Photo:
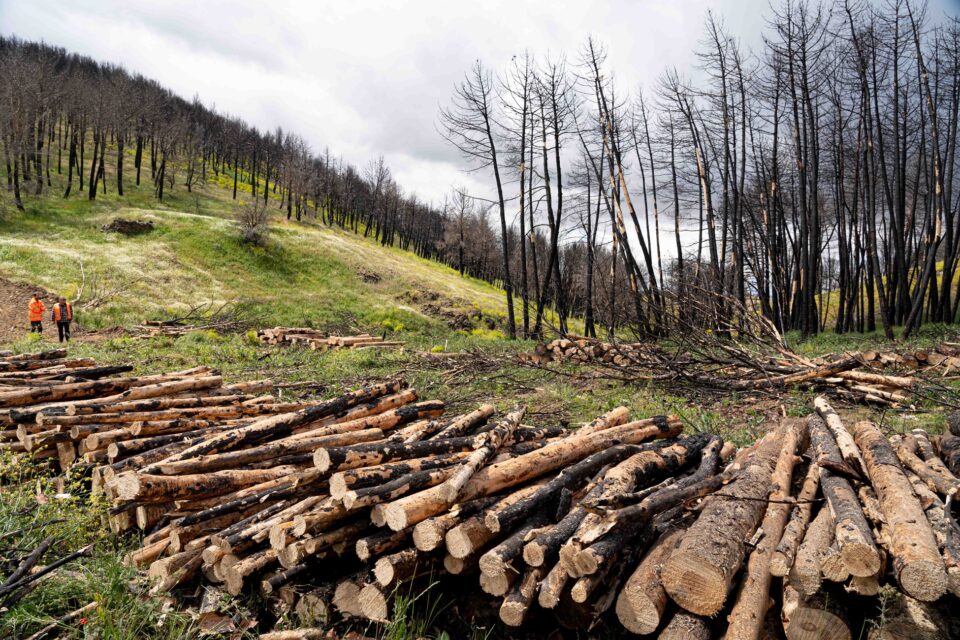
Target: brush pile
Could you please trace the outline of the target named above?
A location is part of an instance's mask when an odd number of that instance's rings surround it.
[[[828,358],[808,359],[784,347],[777,348],[770,352],[748,349],[738,343],[704,340],[699,343],[689,342],[673,353],[657,345],[646,343],[607,343],[591,338],[568,336],[537,347],[533,353],[521,355],[521,361],[538,367],[553,362],[593,363],[608,370],[617,378],[627,380],[653,380],[711,390],[768,393],[797,387],[829,392],[843,400],[910,409],[917,394],[927,397],[947,390],[933,380],[910,375],[896,375],[878,372],[885,367],[929,371],[942,377],[960,363],[960,350],[947,342],[930,351],[919,350],[905,354],[869,351],[843,354]]]
[[[404,343],[397,341],[388,341],[383,337],[374,336],[366,333],[352,336],[331,336],[324,332],[309,328],[294,328],[276,327],[271,329],[262,329],[257,332],[258,339],[266,344],[277,345],[299,346],[313,350],[391,348],[402,347]]]

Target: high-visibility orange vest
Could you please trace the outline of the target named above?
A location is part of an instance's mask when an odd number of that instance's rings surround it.
[[[73,321],[72,308],[69,302],[64,304],[65,308],[65,318],[62,317],[61,310],[61,305],[58,303],[54,305],[52,314],[54,322],[68,322]]]
[[[46,308],[42,301],[35,299],[31,299],[28,308],[29,321],[34,322],[42,321],[44,312]]]

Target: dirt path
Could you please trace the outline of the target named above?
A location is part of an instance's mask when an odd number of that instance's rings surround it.
[[[39,291],[44,297],[44,303],[48,305],[52,304],[54,296],[43,289],[15,283],[0,277],[0,343],[10,342],[22,337],[29,331],[29,323],[27,315],[27,306],[32,294]],[[50,322],[45,322],[45,330],[56,333],[56,329]]]

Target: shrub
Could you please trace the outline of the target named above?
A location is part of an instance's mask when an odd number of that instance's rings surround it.
[[[266,206],[259,199],[254,199],[251,203],[241,206],[237,213],[236,220],[240,230],[242,241],[257,246],[262,247],[266,245],[269,234],[269,213]]]

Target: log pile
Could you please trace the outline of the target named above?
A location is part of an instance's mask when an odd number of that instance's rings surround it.
[[[501,622],[514,627],[547,611],[572,628],[587,628],[609,610],[632,633],[679,637],[710,637],[726,628],[725,638],[759,638],[773,616],[788,638],[849,637],[863,617],[862,599],[875,598],[884,583],[935,618],[944,597],[960,595],[960,533],[947,506],[958,486],[960,437],[930,438],[922,431],[887,440],[871,422],[847,426],[822,397],[810,419],[786,419],[752,446],[741,450],[709,433],[683,437],[678,419],[667,416],[629,421],[626,408],[618,408],[573,431],[525,425],[522,406],[498,417],[489,405],[455,417],[442,417],[439,403],[406,404],[403,420],[395,408],[401,383],[360,389],[312,409],[258,421],[208,437],[164,459],[114,472],[103,485],[118,513],[159,514],[131,560],[159,579],[154,590],[167,590],[192,578],[220,585],[232,594],[255,589],[325,620],[335,612],[382,622],[390,618],[392,593],[450,574],[469,580],[496,601]]]
[[[69,359],[64,349],[9,357],[0,362],[0,449],[19,457],[48,461],[62,472],[72,469],[79,463],[88,472],[95,464],[116,463],[161,445],[174,448],[191,439],[231,428],[266,416],[287,413],[310,405],[280,402],[271,397],[272,381],[264,380],[225,385],[218,372],[205,367],[154,375],[131,376],[131,365],[99,365],[91,359]]]
[[[501,623],[515,628],[550,615],[569,628],[590,629],[602,616],[633,633],[669,638],[761,638],[772,632],[789,638],[850,638],[865,627],[869,637],[956,637],[955,621],[943,611],[960,597],[960,532],[952,509],[960,479],[960,416],[950,419],[951,432],[937,437],[920,430],[887,437],[871,422],[846,423],[823,396],[815,400],[810,418],[785,418],[751,446],[740,449],[712,434],[683,435],[679,419],[669,416],[635,419],[621,406],[574,430],[528,424],[522,405],[498,415],[491,404],[447,416],[442,402],[423,400],[399,379],[367,386],[324,401],[288,407],[263,398],[217,404],[218,399],[244,393],[219,384],[172,392],[214,373],[195,371],[135,386],[128,378],[104,379],[109,389],[90,396],[48,395],[62,385],[19,387],[3,394],[5,417],[43,433],[49,425],[73,432],[105,437],[107,453],[82,457],[95,462],[93,487],[111,501],[110,526],[117,531],[140,529],[144,539],[127,561],[146,570],[156,594],[199,581],[231,593],[260,592],[309,624],[324,626],[336,615],[388,621],[395,593],[415,593],[440,579],[460,582],[459,591],[492,598]],[[150,433],[126,440],[116,433],[131,428],[120,415],[189,409],[204,416],[136,421]],[[186,432],[167,423],[180,419],[212,423]],[[878,625],[864,626],[880,608],[897,603]],[[117,397],[120,379],[136,397]],[[137,395],[166,384],[167,395]]]
[[[393,348],[402,347],[404,342],[394,341],[389,341],[384,338],[364,333],[352,336],[332,336],[324,332],[309,328],[296,328],[276,327],[271,329],[262,329],[257,332],[257,336],[260,341],[267,344],[276,345],[299,346],[315,350]]]

